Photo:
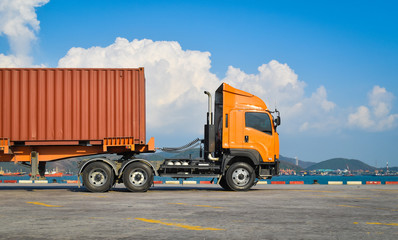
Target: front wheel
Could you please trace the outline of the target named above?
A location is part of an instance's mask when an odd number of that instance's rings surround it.
[[[123,182],[127,189],[133,192],[144,192],[148,190],[152,184],[153,182],[153,172],[151,168],[147,164],[140,162],[135,162],[126,167],[126,168],[123,172]]]
[[[226,175],[226,182],[230,189],[236,191],[247,191],[253,186],[255,178],[255,174],[253,169],[249,164],[242,162],[238,162],[233,164],[228,168]]]
[[[109,165],[103,162],[93,162],[95,163],[91,163],[84,169],[82,179],[83,177],[83,184],[89,191],[94,192],[105,192],[109,190],[113,186],[114,178],[114,173],[112,169],[111,169]]]
[[[222,176],[220,180],[219,179],[218,183],[224,190],[231,191],[231,189],[228,185],[226,181],[226,177],[224,176]]]

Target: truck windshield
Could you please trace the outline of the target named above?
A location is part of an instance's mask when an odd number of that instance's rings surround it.
[[[256,130],[270,134],[272,134],[272,128],[271,121],[269,115],[265,113],[253,112],[246,112],[245,115],[245,126],[248,127],[256,129]]]

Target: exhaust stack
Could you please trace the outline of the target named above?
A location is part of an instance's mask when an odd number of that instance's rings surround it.
[[[205,153],[204,156],[206,160],[216,161],[220,159],[219,158],[215,158],[211,155],[215,150],[215,128],[213,120],[212,103],[212,98],[211,94],[207,91],[203,91],[208,97],[208,106],[207,119],[207,123],[204,130],[205,130],[204,149]]]

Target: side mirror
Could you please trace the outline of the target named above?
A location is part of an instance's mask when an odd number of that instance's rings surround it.
[[[281,124],[281,120],[280,116],[277,116],[274,122],[275,122],[275,126],[279,126]]]

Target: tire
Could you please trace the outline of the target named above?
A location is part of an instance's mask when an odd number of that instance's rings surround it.
[[[147,164],[140,162],[134,162],[126,167],[126,168],[123,172],[123,182],[125,186],[129,191],[134,192],[146,192],[151,186],[153,182],[153,173],[152,168],[147,165]]]
[[[91,163],[87,166],[86,167],[83,172],[83,184],[86,188],[87,189],[92,192],[106,192],[108,191],[112,188],[114,181],[115,176],[113,171],[109,165],[103,162],[93,162],[95,163]]]
[[[228,169],[226,175],[226,182],[230,189],[236,191],[246,191],[250,189],[253,185],[254,184],[255,176],[253,168],[248,164],[243,162],[239,162],[232,164]]]
[[[222,176],[218,183],[224,190],[231,191],[231,189],[228,185],[226,181],[226,176]]]

